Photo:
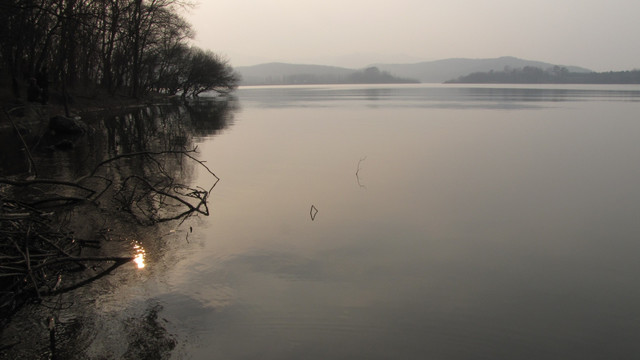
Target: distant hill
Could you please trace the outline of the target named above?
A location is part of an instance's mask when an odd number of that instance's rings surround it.
[[[521,59],[507,56],[498,58],[488,59],[471,59],[457,58],[423,62],[412,64],[375,64],[380,70],[387,71],[397,76],[414,78],[426,83],[440,83],[473,73],[495,71],[504,71],[505,69],[514,68],[535,67],[543,69],[553,68],[556,64]],[[580,67],[562,65],[571,72],[591,72],[591,70]]]
[[[537,67],[527,66],[523,68],[513,68],[508,70],[483,72],[476,72],[447,81],[446,83],[489,83],[542,84],[640,84],[640,70],[608,72],[570,72],[567,68],[557,66],[544,70]]]
[[[405,83],[409,82],[440,83],[473,73],[495,71],[503,71],[507,69],[523,68],[528,66],[544,69],[553,68],[557,64],[526,60],[510,57],[501,57],[493,59],[466,59],[458,58],[407,64],[375,64],[366,69],[352,69],[332,66],[279,63],[270,63],[251,66],[236,67],[235,70],[242,76],[241,85],[311,84],[354,83],[373,83],[372,78],[368,78],[364,81],[361,74],[375,75],[375,71],[366,71],[377,67],[379,77],[374,78],[382,83]],[[592,72],[587,69],[575,66],[563,66],[571,72],[579,73]]]
[[[269,63],[252,66],[248,66],[238,67],[234,69],[241,75],[241,85],[274,85],[307,84],[331,84],[354,83],[416,83],[420,81],[413,79],[408,79],[397,77],[385,71],[381,71],[375,67],[371,67],[360,70],[330,66],[277,63]]]
[[[235,70],[242,76],[241,85],[284,84],[296,78],[311,77],[323,78],[331,83],[352,73],[355,70],[333,66],[315,65],[289,64],[287,63],[267,63],[251,66],[244,66],[236,67]]]

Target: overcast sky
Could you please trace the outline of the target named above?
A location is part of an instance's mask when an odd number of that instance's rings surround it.
[[[197,7],[187,13],[187,17],[196,31],[195,44],[227,57],[233,66],[251,65],[274,61],[362,67],[375,62],[394,62],[407,63],[456,57],[471,58],[490,58],[510,56],[559,64],[583,66],[596,71],[640,69],[640,0],[483,0],[199,0]]]

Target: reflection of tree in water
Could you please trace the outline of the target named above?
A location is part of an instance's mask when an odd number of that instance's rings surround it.
[[[4,295],[15,305],[19,294],[24,294],[39,298],[55,295],[56,291],[36,291],[44,286],[57,287],[56,279],[62,279],[62,286],[71,289],[79,276],[72,276],[62,272],[67,266],[83,260],[79,257],[85,243],[100,237],[101,227],[114,223],[108,217],[119,209],[128,210],[139,223],[150,224],[191,213],[183,211],[193,205],[206,214],[206,197],[219,179],[210,170],[213,184],[191,185],[195,167],[205,166],[194,157],[192,136],[212,134],[230,124],[234,106],[223,102],[211,102],[179,106],[157,106],[142,108],[116,114],[101,114],[93,119],[88,118],[90,133],[78,140],[73,151],[42,154],[35,163],[46,170],[37,172],[41,178],[13,183],[5,182],[5,186],[13,186],[13,191],[4,187],[2,202],[14,207],[3,206],[6,216],[12,216],[9,225],[15,225],[31,219],[27,211],[44,212],[35,206],[17,208],[14,204],[25,204],[15,196],[24,193],[41,197],[33,200],[43,201],[42,196],[64,196],[78,200],[64,202],[70,204],[87,202],[99,206],[86,207],[89,212],[71,210],[67,207],[51,207],[54,203],[47,200],[47,214],[59,213],[66,218],[74,216],[86,237],[79,241],[77,236],[68,236],[70,232],[39,230],[29,225],[21,236],[28,238],[46,234],[48,244],[32,241],[29,250],[6,255],[16,257],[16,263],[24,257],[31,268],[46,272],[23,282],[22,270],[16,270],[3,281],[17,284],[14,293]],[[65,265],[54,268],[45,265],[54,262],[34,257],[37,249],[38,255],[45,250],[56,256],[56,262]],[[145,228],[151,242],[166,241],[154,235],[155,228]],[[148,345],[133,341],[128,352],[134,353]],[[170,337],[165,343],[152,345],[163,347],[169,353],[174,345]],[[158,311],[151,311],[147,318],[149,324],[154,325]],[[144,244],[145,239],[138,239],[147,248],[164,247]],[[2,310],[15,311],[14,307]],[[93,194],[85,189],[96,190]],[[31,274],[27,268],[23,273]],[[53,328],[60,330],[61,324]],[[65,179],[59,181],[45,179]],[[20,229],[13,230],[17,234]]]
[[[166,359],[170,358],[171,351],[176,347],[176,341],[163,326],[162,321],[158,321],[158,314],[162,309],[162,305],[155,305],[148,308],[142,319],[138,318],[132,318],[127,321],[127,328],[130,341],[128,348],[122,358],[124,359],[149,360],[153,360]]]
[[[223,101],[196,103],[188,108],[183,106],[158,106],[139,108],[117,114],[97,114],[93,121],[89,118],[88,133],[77,140],[72,151],[41,154],[34,163],[39,176],[22,179],[0,177],[0,233],[10,233],[11,226],[24,226],[26,237],[34,237],[32,222],[49,213],[68,218],[69,209],[62,206],[92,203],[111,215],[125,209],[140,224],[151,224],[180,218],[185,215],[202,214],[208,215],[207,196],[219,179],[215,174],[196,158],[192,138],[194,132],[209,134],[227,126],[232,107]],[[205,168],[211,176],[211,181],[207,184],[192,185],[195,167]],[[67,241],[63,231],[51,231],[61,242]],[[39,245],[38,251],[61,245],[65,249],[67,244]],[[14,273],[11,283],[21,283],[21,273]],[[29,265],[29,256],[16,252],[16,262],[25,256]],[[50,232],[45,225],[38,233],[43,236]],[[22,241],[16,238],[1,242]]]
[[[237,109],[237,103],[233,101],[200,100],[186,105],[168,105],[148,107],[125,113],[115,114],[104,117],[102,130],[107,143],[106,147],[112,155],[132,152],[165,150],[171,148],[189,148],[192,143],[189,139],[193,136],[209,136],[231,125],[233,121],[233,114]]]
[[[195,189],[177,184],[189,184],[197,163],[190,154],[185,159],[185,153],[171,153],[176,150],[183,151],[193,148],[192,135],[206,136],[210,135],[228,126],[235,106],[228,101],[198,101],[186,106],[158,106],[139,109],[128,113],[115,115],[104,118],[101,129],[107,146],[99,146],[107,152],[99,158],[119,156],[123,154],[150,153],[142,156],[124,157],[109,169],[109,177],[122,185],[116,196],[128,211],[137,214],[136,218],[154,221],[172,218],[168,214],[173,206],[181,207],[187,204],[180,199],[169,196],[162,190],[170,188],[182,198],[197,199],[196,207],[206,199],[207,188]],[[157,152],[164,152],[161,157],[156,156]],[[163,199],[158,202],[158,195]]]
[[[120,202],[117,206],[137,215],[138,220],[157,222],[159,218],[168,219],[167,212],[172,210],[172,205],[188,205],[175,198],[173,204],[164,200],[172,198],[163,190],[168,190],[186,200],[196,199],[195,207],[202,201],[210,183],[198,189],[178,185],[191,183],[196,166],[207,167],[195,160],[193,137],[211,135],[232,123],[233,113],[236,109],[235,102],[202,100],[186,105],[159,105],[108,113],[104,112],[95,113],[85,117],[90,129],[88,135],[76,140],[73,151],[41,154],[39,171],[44,178],[62,179],[76,179],[90,172],[106,159],[118,159],[100,166],[99,172],[92,174],[93,189],[100,193],[103,187],[108,187],[112,190],[120,188],[115,194],[107,192],[101,199],[104,203],[115,196]]]
[[[202,100],[193,103],[186,106],[189,112],[193,128],[193,134],[199,136],[208,136],[216,134],[217,132],[226,128],[233,124],[233,115],[238,109],[238,103],[232,99],[231,101]]]

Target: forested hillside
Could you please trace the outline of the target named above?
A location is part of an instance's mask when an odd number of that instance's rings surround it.
[[[388,71],[398,76],[414,78],[426,83],[439,83],[465,75],[478,72],[501,71],[506,68],[511,69],[530,67],[535,67],[544,69],[551,68],[558,65],[549,63],[537,61],[521,59],[509,56],[504,57],[483,59],[454,58],[423,62],[412,64],[378,64],[377,67],[384,71]],[[590,72],[590,70],[576,66],[562,66],[573,72]]]
[[[386,71],[382,71],[376,67],[371,67],[360,70],[350,69],[332,66],[278,63],[269,63],[252,66],[238,67],[237,70],[242,78],[241,83],[244,85],[285,85],[308,84],[346,84],[363,83],[367,84],[382,83],[417,83],[417,80],[413,79],[397,77]]]
[[[567,68],[556,66],[545,70],[540,68],[528,66],[527,67],[516,69],[506,69],[502,71],[477,72],[447,81],[447,83],[554,83],[577,84],[640,84],[640,70],[608,72],[571,72]]]

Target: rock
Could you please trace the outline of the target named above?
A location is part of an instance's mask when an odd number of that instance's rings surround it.
[[[57,134],[80,135],[86,133],[86,126],[81,120],[73,118],[69,118],[62,116],[55,116],[50,118],[49,124],[49,128]]]

